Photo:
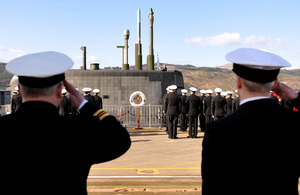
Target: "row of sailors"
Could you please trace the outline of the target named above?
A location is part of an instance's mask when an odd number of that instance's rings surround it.
[[[67,116],[74,115],[78,114],[77,110],[74,107],[66,94],[68,92],[64,89],[62,89],[62,98],[59,107],[59,114],[62,116]],[[92,90],[90,87],[86,87],[82,89],[84,97],[87,101],[96,105],[98,107],[96,108],[102,109],[103,106],[102,99],[98,94],[101,92],[99,91],[101,90],[97,89]],[[91,93],[93,90],[94,95],[91,95]],[[77,87],[76,89],[78,90]]]
[[[193,87],[189,88],[191,95],[187,96],[188,91],[185,89],[181,90],[182,95],[180,96],[176,94],[177,87],[176,85],[172,85],[167,88],[167,94],[163,98],[163,112],[165,116],[165,122],[167,126],[166,130],[169,134],[169,138],[173,139],[177,139],[177,127],[179,116],[180,118],[180,131],[187,131],[187,123],[189,122],[189,138],[197,138],[198,116],[200,120],[200,128],[203,133],[205,131],[205,127],[207,123],[224,117],[234,112],[238,109],[240,102],[237,91],[236,91],[236,97],[232,98],[233,92],[229,91],[223,92],[221,88],[217,88],[214,90],[216,95],[214,97],[212,96],[213,92],[212,90],[200,90],[200,97],[196,95],[197,88]],[[274,101],[278,103],[287,108],[288,102],[278,101],[277,96],[271,96]]]
[[[67,90],[66,89],[62,89],[62,98],[60,103],[58,107],[60,116],[64,116],[77,115],[78,113],[76,109],[74,107],[66,94],[67,94]],[[99,91],[101,90],[97,89],[92,90],[91,88],[87,87],[86,87],[82,89],[84,98],[89,102],[93,103],[94,104],[100,109],[102,109],[103,106],[102,99],[98,94],[101,92]],[[19,95],[19,90],[17,86],[15,89],[17,91],[13,92],[16,93],[12,96],[11,107],[11,111],[12,113],[16,111],[21,104],[22,102],[22,98],[20,94]],[[93,90],[94,95],[91,95],[91,93]]]

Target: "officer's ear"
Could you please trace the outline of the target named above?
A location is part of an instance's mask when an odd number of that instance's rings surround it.
[[[20,85],[18,82],[18,92],[21,97],[22,95]]]
[[[274,90],[277,86],[279,81],[277,77],[275,81],[275,82],[272,88],[272,91],[274,91]]]
[[[62,95],[63,83],[60,83],[57,88],[56,90],[56,94],[57,98],[62,98]]]
[[[237,76],[237,89],[241,89],[242,85],[242,81],[241,77]]]

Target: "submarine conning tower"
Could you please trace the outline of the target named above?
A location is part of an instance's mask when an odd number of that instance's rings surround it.
[[[170,85],[174,84],[178,86],[177,90],[180,94],[180,90],[184,88],[184,82],[182,73],[178,71],[164,71],[142,70],[143,71],[135,70],[128,70],[124,71],[118,70],[107,70],[103,69],[101,70],[69,70],[66,74],[66,79],[70,82],[77,88],[81,91],[85,87],[89,87],[93,89],[100,89],[100,95],[103,100],[103,105],[118,105],[116,106],[128,105],[130,96],[132,93],[138,90],[144,93],[147,99],[146,104],[157,105],[162,105],[162,98],[166,92],[166,88]]]

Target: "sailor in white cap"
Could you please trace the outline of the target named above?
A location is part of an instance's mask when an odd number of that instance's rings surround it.
[[[93,90],[95,101],[95,103],[98,108],[102,109],[103,104],[102,106],[102,99],[100,95],[99,97],[100,90],[99,89],[95,89]]]
[[[215,90],[216,96],[212,98],[212,103],[211,107],[212,111],[212,118],[215,120],[217,120],[221,118],[225,117],[225,113],[226,99],[221,96],[222,89],[220,88],[215,88]]]
[[[203,113],[205,116],[205,122],[206,124],[212,121],[212,113],[211,109],[212,95],[213,91],[209,89],[207,91],[206,89],[206,94],[207,94],[204,100],[203,105]]]
[[[86,87],[81,90],[84,92],[84,98],[89,102],[95,104],[95,97],[91,95],[91,93],[92,89],[90,87]]]
[[[19,107],[22,103],[22,98],[20,94],[19,95],[19,90],[18,86],[16,87],[15,88],[16,91],[15,94],[12,95],[11,106],[11,113],[14,113]]]
[[[201,132],[205,132],[205,128],[206,124],[205,119],[205,115],[203,113],[203,106],[201,110],[200,109],[201,113],[199,119],[200,123],[200,126]],[[202,103],[202,105],[204,104],[204,100],[206,96],[206,90],[202,89],[201,91],[200,89],[200,99]]]
[[[299,142],[300,138],[299,123],[300,113],[289,111],[276,104],[270,97],[270,90],[275,87],[278,81],[277,77],[280,70],[280,68],[289,67],[291,64],[281,57],[265,50],[249,48],[241,48],[231,52],[225,57],[231,62],[233,62],[233,70],[237,76],[237,86],[241,101],[238,110],[230,115],[217,121],[207,124],[206,133],[203,141],[202,164],[202,176],[203,182],[202,189],[203,195],[210,194],[281,194],[298,194],[300,171],[299,172],[300,157],[299,153],[300,147]],[[252,183],[251,187],[248,186]]]
[[[66,95],[67,91],[66,89],[62,89],[62,97],[60,103],[58,107],[59,113],[60,116],[69,117],[71,110],[71,103],[69,99],[68,99]]]
[[[235,112],[238,108],[240,103],[240,99],[238,94],[238,90],[235,90],[236,95],[233,99],[232,106],[232,112]]]
[[[222,96],[220,97],[226,98],[227,94],[227,92],[223,91],[222,91],[220,95]]]
[[[189,106],[189,110],[188,114],[189,118],[189,134],[188,138],[197,138],[198,130],[198,115],[199,117],[202,112],[200,111],[203,109],[202,105],[203,105],[200,99],[195,93],[197,92],[197,88],[193,87],[190,88],[191,95],[187,97],[187,102]]]
[[[226,105],[226,110],[225,108],[226,115],[228,115],[232,113],[233,98],[232,97],[233,92],[231,91],[227,91],[226,94],[227,92]]]
[[[108,161],[117,158],[126,152],[129,148],[131,144],[130,138],[126,129],[112,116],[92,104],[87,102],[83,97],[69,82],[65,80],[65,72],[69,70],[73,65],[73,61],[64,54],[56,52],[43,52],[26,55],[15,59],[6,64],[7,71],[18,76],[20,93],[23,99],[23,102],[15,113],[1,117],[0,116],[1,136],[5,142],[1,142],[5,150],[0,154],[3,161],[3,168],[10,171],[2,171],[1,174],[3,176],[2,185],[9,189],[13,189],[13,194],[21,194],[25,193],[36,194],[87,194],[86,187],[86,182],[90,167],[94,164]],[[75,118],[68,118],[60,116],[57,108],[62,97],[62,91],[63,85],[70,94],[69,97],[75,107],[80,111],[80,115]],[[38,178],[34,182],[30,179],[25,179],[18,183],[18,188],[15,187],[14,179],[16,175],[30,176],[32,178]],[[51,184],[51,187],[45,190],[45,184]],[[22,165],[23,169],[16,169],[17,165]],[[68,175],[67,179],[62,175]],[[46,173],[41,170],[47,169]]]
[[[180,120],[180,130],[182,131],[186,131],[187,127],[187,122],[188,116],[187,118],[188,112],[187,95],[186,95],[188,91],[186,89],[182,89],[181,92],[182,94],[180,104],[180,109],[181,113]]]
[[[162,121],[165,126],[166,126],[166,130],[165,130],[167,134],[169,134],[167,122],[167,117],[165,113],[166,113],[165,110],[164,103],[168,93],[171,92],[169,90],[170,86],[167,86],[166,91],[166,93],[163,97],[163,108],[161,109],[163,109],[162,113],[163,111],[163,116]]]
[[[177,87],[176,85],[172,85],[168,88],[170,89],[170,93],[168,93],[164,102],[165,113],[163,114],[167,116],[167,122],[169,134],[169,138],[172,139],[177,139],[177,131],[178,117],[181,113],[180,112],[179,106],[180,102],[180,96],[176,94]]]

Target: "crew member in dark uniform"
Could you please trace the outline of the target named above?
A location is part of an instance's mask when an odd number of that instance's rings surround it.
[[[221,118],[225,117],[225,111],[226,99],[225,99],[220,95],[222,91],[222,89],[218,88],[216,88],[215,91],[217,95],[216,96],[212,98],[212,106],[211,104],[212,112],[212,118],[214,118],[214,120],[217,120]]]
[[[71,105],[70,105],[71,103],[67,97],[66,94],[67,93],[66,89],[62,89],[62,97],[60,103],[58,107],[60,117],[61,116],[67,117],[69,116],[71,111],[70,110]]]
[[[281,101],[279,101],[279,105],[280,105],[285,108],[292,111],[293,110],[293,106],[291,101],[287,101],[281,98],[280,97]]]
[[[205,132],[206,123],[205,122],[205,115],[203,113],[203,106],[204,100],[206,96],[206,90],[200,90],[200,95],[201,93],[200,99],[202,103],[202,109],[200,110],[200,114],[199,118],[200,122],[200,126],[201,132]]]
[[[15,90],[18,92],[12,96],[11,107],[11,113],[14,113],[19,107],[22,103],[22,98],[20,94],[19,93],[19,88],[17,87],[15,87]]]
[[[231,91],[227,91],[228,98],[227,96],[226,101],[226,115],[228,115],[232,113],[232,107],[233,101],[232,96],[233,92]]]
[[[9,62],[6,66],[7,71],[12,74],[18,75],[20,93],[23,99],[23,103],[15,113],[0,117],[1,135],[1,148],[2,167],[1,176],[2,178],[1,185],[10,190],[14,194],[29,194],[33,195],[46,194],[68,194],[87,195],[86,183],[90,168],[94,164],[105,162],[118,158],[122,155],[130,148],[131,142],[128,132],[115,118],[87,101],[83,97],[69,82],[65,80],[65,72],[69,70],[73,65],[73,61],[66,55],[56,52],[43,52],[26,55],[15,59]],[[75,107],[80,111],[80,115],[75,118],[63,117],[60,116],[57,108],[61,99],[61,93],[63,85],[70,94],[70,99]],[[16,187],[15,180],[16,175],[27,176],[19,182]],[[45,189],[45,185],[49,185],[52,187]]]
[[[212,95],[213,91],[211,90],[206,90],[207,94],[204,100],[203,107],[203,112],[205,116],[205,120],[206,124],[212,121],[212,116],[211,105]]]
[[[165,115],[167,115],[167,122],[169,134],[169,138],[173,139],[177,139],[177,132],[178,116],[180,115],[180,111],[179,106],[181,99],[180,101],[180,97],[176,92],[177,87],[176,85],[172,85],[168,88],[170,89],[170,93],[167,94],[164,104],[165,111]]]
[[[166,93],[163,97],[163,102],[162,106],[163,112],[162,110],[163,114],[162,120],[163,124],[167,127],[166,128],[165,132],[168,134],[169,134],[167,120],[167,116],[165,110],[166,110],[165,105],[164,103],[168,93],[169,93],[169,85],[166,89]]]
[[[94,93],[95,103],[98,108],[102,109],[103,105],[102,104],[102,98],[98,95],[100,91],[99,89],[94,89],[93,91]]]
[[[92,90],[91,88],[87,87],[83,88],[82,90],[84,93],[84,97],[87,101],[96,105],[95,102],[95,97],[90,94]]]
[[[195,95],[195,94],[197,90],[194,86],[190,88],[191,94],[187,99],[187,102],[189,106],[189,110],[188,114],[189,118],[189,134],[188,138],[197,138],[198,128],[198,117],[200,114],[201,109],[203,109],[202,106],[203,105],[200,99],[201,98]]]
[[[232,105],[232,112],[234,112],[238,109],[240,102],[239,95],[238,94],[238,90],[235,90],[236,94],[236,96],[237,97],[233,98]]]
[[[188,111],[187,96],[186,97],[187,91],[186,89],[182,89],[181,91],[182,93],[180,107],[181,114],[180,119],[180,130],[182,131],[186,131],[187,127],[188,116],[187,118]]]

